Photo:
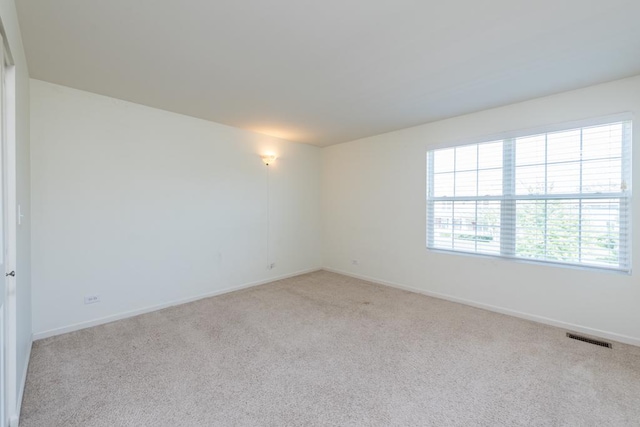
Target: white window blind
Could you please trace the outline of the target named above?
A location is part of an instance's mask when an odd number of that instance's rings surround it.
[[[630,272],[631,120],[517,137],[429,151],[427,155],[427,247],[433,249],[491,255],[553,263],[589,266]]]

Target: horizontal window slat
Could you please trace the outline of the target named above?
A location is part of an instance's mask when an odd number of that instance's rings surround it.
[[[445,201],[449,202],[460,201],[483,201],[522,200],[586,200],[609,199],[625,199],[630,197],[628,193],[571,193],[567,194],[540,194],[522,195],[500,196],[448,196],[432,197],[428,199],[434,202]]]

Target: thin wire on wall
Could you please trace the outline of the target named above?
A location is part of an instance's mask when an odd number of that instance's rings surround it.
[[[266,229],[266,251],[267,269],[271,269],[270,250],[270,172],[270,168],[268,164],[266,167],[267,170],[266,175],[266,220],[267,224]]]

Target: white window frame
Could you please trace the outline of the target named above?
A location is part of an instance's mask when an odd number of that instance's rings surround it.
[[[436,145],[428,148],[427,158],[426,237],[426,246],[429,251],[437,252],[514,260],[520,262],[595,270],[608,271],[631,274],[632,252],[632,165],[633,113],[626,112],[618,114],[583,120],[556,124],[537,128],[512,131],[468,141],[451,144]],[[615,193],[586,193],[576,197],[575,193],[564,194],[515,195],[515,139],[519,138],[589,127],[629,121],[628,131],[630,135],[622,138],[622,180],[625,185],[625,189]],[[619,242],[620,246],[625,245],[627,257],[620,260],[618,267],[565,262],[515,256],[516,219],[514,206],[517,200],[545,200],[569,199],[574,200],[621,199],[620,216],[627,215],[628,221],[620,220],[620,233]],[[485,143],[503,140],[503,194],[499,196],[478,196],[436,197],[432,196],[434,191],[433,182],[434,160],[433,152],[437,150]],[[510,238],[500,240],[500,255],[494,255],[471,250],[439,248],[434,246],[434,206],[436,201],[501,201],[500,235],[510,235]],[[513,204],[509,210],[505,204]],[[621,208],[624,201],[625,209]],[[508,214],[514,212],[513,216]]]

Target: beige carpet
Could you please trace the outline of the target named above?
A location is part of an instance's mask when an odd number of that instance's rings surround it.
[[[45,426],[417,426],[640,426],[640,348],[617,344],[608,349],[568,339],[563,330],[378,285],[327,272],[317,272],[36,342],[29,370],[20,426]]]

